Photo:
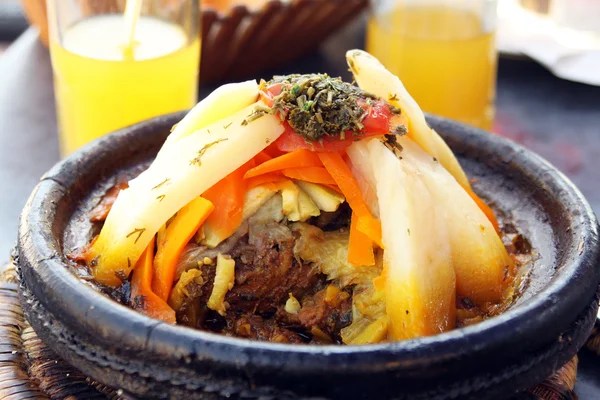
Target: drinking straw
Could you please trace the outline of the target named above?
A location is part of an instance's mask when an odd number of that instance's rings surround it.
[[[133,50],[135,43],[134,39],[136,26],[141,13],[142,0],[126,0],[125,13],[124,11],[125,30],[124,53],[133,59]]]

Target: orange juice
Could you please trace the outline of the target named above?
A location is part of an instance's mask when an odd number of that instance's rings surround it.
[[[75,24],[62,34],[62,43],[51,42],[51,54],[53,66],[55,90],[61,149],[61,154],[65,156],[84,144],[104,134],[154,116],[182,110],[192,107],[197,99],[198,70],[200,49],[200,41],[196,36],[190,42],[183,29],[178,25],[152,17],[141,16],[137,23],[133,52],[126,53],[123,44],[124,16],[115,14],[91,17]]]
[[[480,17],[470,11],[439,5],[441,6],[414,6],[400,7],[371,16],[368,26],[367,39],[367,50],[380,60],[383,64],[400,78],[409,92],[425,111],[462,121],[475,126],[490,129],[493,121],[496,71],[497,58],[495,48],[493,31],[486,30]]]

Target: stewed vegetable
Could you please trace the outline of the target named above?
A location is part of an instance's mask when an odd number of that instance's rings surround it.
[[[509,252],[494,211],[474,193],[457,159],[439,135],[427,125],[423,113],[399,81],[372,56],[356,49],[346,55],[358,87],[323,74],[281,76],[258,83],[252,81],[222,86],[201,102],[176,126],[149,168],[126,184],[112,189],[91,216],[103,224],[99,235],[73,258],[86,264],[105,291],[131,284],[130,305],[150,317],[234,336],[288,343],[329,343],[360,344],[412,338],[440,333],[499,313],[512,302],[523,258]]]

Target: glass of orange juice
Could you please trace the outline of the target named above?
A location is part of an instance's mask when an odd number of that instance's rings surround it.
[[[61,155],[65,156],[91,140],[110,132],[154,116],[187,109],[193,106],[197,100],[199,60],[200,55],[199,18],[199,0],[47,0],[51,57],[54,75],[54,82]],[[124,14],[128,2],[136,2],[135,24],[129,23]]]
[[[366,47],[369,52],[381,60],[383,64],[400,78],[407,89],[425,111],[451,118],[479,127],[490,130],[493,122],[497,59],[495,44],[496,12],[497,0],[372,0],[372,11],[368,22]]]

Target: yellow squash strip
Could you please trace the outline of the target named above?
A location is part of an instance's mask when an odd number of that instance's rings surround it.
[[[219,253],[217,259],[216,271],[213,290],[207,303],[208,308],[212,309],[222,315],[225,315],[226,307],[224,300],[227,293],[234,286],[235,278],[235,260],[226,257]]]
[[[155,273],[153,281],[153,288],[155,293],[165,301],[169,298],[169,295],[172,288],[176,269],[176,265],[183,249],[210,214],[214,208],[211,202],[201,197],[197,197],[178,212],[176,216],[166,229],[163,241],[159,242],[156,255],[154,261],[154,267]]]
[[[179,210],[223,178],[247,162],[280,136],[284,129],[279,118],[273,115],[266,115],[248,122],[248,117],[254,113],[254,104],[201,130],[182,138],[163,148],[160,158],[156,159],[149,168],[129,183],[129,188],[121,191],[110,212],[99,236],[88,255],[88,265],[95,259],[93,271],[96,280],[103,284],[114,286],[119,285],[128,275],[142,252],[161,226]]]
[[[468,299],[476,305],[482,305],[488,302],[497,303],[501,301],[506,291],[510,286],[514,274],[514,264],[507,251],[492,222],[476,202],[452,177],[439,163],[435,161],[415,143],[406,137],[398,138],[398,142],[403,147],[402,156],[406,163],[417,170],[435,199],[436,205],[442,212],[442,218],[445,219],[448,231],[448,240],[451,246],[452,262],[456,275],[457,294]]]
[[[258,85],[254,79],[246,82],[228,84],[219,87],[194,107],[173,129],[165,143],[165,147],[197,131],[245,108],[256,102],[259,94]]]
[[[432,156],[438,159],[443,166],[451,173],[458,182],[466,188],[471,188],[466,175],[451,150],[439,135],[432,129],[428,125],[421,109],[407,91],[399,78],[386,69],[375,57],[361,50],[351,50],[346,53],[347,61],[360,88],[376,95],[388,101],[393,105],[400,108],[409,121],[409,136],[424,150]]]
[[[389,318],[388,340],[400,340],[436,334],[453,328],[455,323],[455,312],[456,286],[448,234],[446,223],[435,199],[417,171],[411,168],[404,158],[400,159],[378,139],[355,142],[352,146],[368,146],[375,182],[370,184],[376,188],[382,225],[382,238],[384,246],[383,267],[386,313]]]
[[[166,231],[166,224],[163,224],[158,231],[157,234],[156,242],[159,243],[163,242],[165,237]]]

